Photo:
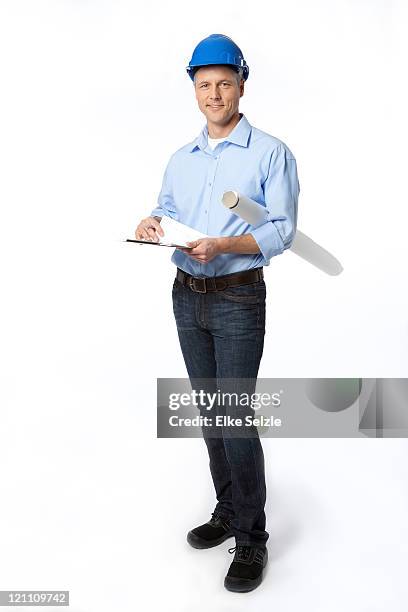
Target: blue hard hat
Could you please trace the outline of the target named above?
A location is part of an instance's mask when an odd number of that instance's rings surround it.
[[[212,34],[198,43],[195,49],[189,64],[186,69],[191,79],[194,81],[194,73],[199,67],[211,65],[228,65],[235,69],[242,68],[244,81],[248,78],[249,68],[239,47],[235,44],[233,40],[227,36],[220,34]]]

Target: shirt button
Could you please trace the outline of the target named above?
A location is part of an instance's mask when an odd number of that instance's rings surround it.
[[[213,183],[209,182],[209,186],[213,185],[211,184]]]

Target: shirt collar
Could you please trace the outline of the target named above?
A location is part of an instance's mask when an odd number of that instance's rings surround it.
[[[241,119],[230,133],[225,139],[227,141],[240,146],[247,147],[252,127],[242,112],[241,115]],[[197,138],[192,143],[188,151],[193,152],[197,148],[204,150],[208,144],[208,128],[206,124]]]

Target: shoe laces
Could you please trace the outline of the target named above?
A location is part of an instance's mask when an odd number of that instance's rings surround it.
[[[246,545],[239,545],[232,548],[228,549],[228,552],[231,554],[236,553],[237,560],[245,561],[248,560],[250,554],[251,548],[250,546]]]
[[[228,519],[222,516],[216,511],[214,511],[213,513],[212,511],[212,516],[210,520],[210,522],[215,522],[218,520],[225,521],[223,522],[228,522]]]
[[[211,517],[210,522],[214,522],[218,520],[220,518],[221,518],[217,512],[215,511],[213,511]]]

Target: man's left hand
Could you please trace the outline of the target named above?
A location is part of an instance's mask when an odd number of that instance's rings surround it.
[[[181,252],[182,251],[193,259],[200,263],[207,263],[221,253],[220,246],[220,240],[217,238],[204,238],[191,242],[187,242],[187,245],[192,249],[186,249],[180,248]]]

